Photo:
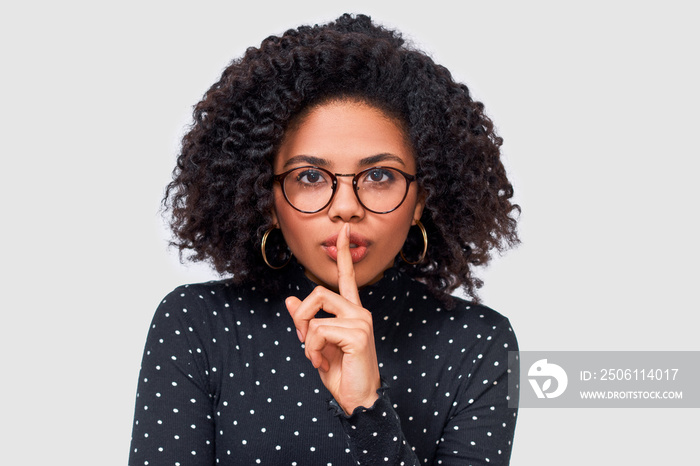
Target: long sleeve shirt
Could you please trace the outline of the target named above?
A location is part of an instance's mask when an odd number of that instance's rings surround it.
[[[509,463],[517,412],[508,390],[508,372],[519,369],[508,365],[508,351],[517,351],[517,340],[507,318],[486,307],[460,300],[450,311],[421,284],[395,269],[389,269],[380,281],[359,291],[363,306],[372,312],[376,350],[383,383],[374,406],[358,408],[349,416],[339,408],[306,357],[283,299],[292,294],[303,300],[316,286],[304,276],[303,269],[293,262],[284,275],[288,292],[273,297],[254,288],[237,286],[226,280],[179,287],[169,294],[158,307],[147,338],[138,386],[129,465],[339,465],[504,465]]]

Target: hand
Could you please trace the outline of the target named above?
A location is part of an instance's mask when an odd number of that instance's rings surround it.
[[[346,413],[350,415],[357,406],[371,407],[378,397],[377,392],[381,384],[375,347],[371,312],[362,307],[356,282],[349,241],[350,225],[345,222],[336,240],[339,295],[319,285],[303,302],[295,297],[288,297],[285,303],[294,321],[300,340],[305,343],[305,355],[318,370],[323,383]],[[333,314],[336,318],[313,318],[321,308],[328,313]]]

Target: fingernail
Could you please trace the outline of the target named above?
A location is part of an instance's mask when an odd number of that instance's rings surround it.
[[[350,237],[350,224],[348,223],[346,223],[345,230],[346,235],[349,239]]]
[[[303,339],[302,334],[299,329],[296,329],[297,335],[301,343],[302,341],[303,343]]]

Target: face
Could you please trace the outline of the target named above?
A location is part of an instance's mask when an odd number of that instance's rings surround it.
[[[376,282],[393,263],[405,241],[409,228],[422,215],[423,203],[416,182],[410,183],[407,196],[398,209],[386,214],[377,214],[367,210],[360,204],[352,186],[352,177],[338,177],[338,185],[332,202],[320,212],[310,214],[299,212],[286,201],[280,184],[275,182],[273,222],[279,226],[291,251],[306,271],[307,276],[317,283],[337,291],[337,274],[335,241],[343,223],[350,222],[352,255],[357,283],[359,287]],[[280,174],[296,167],[313,165],[337,174],[353,174],[374,166],[393,167],[411,175],[416,173],[414,156],[401,127],[379,110],[366,104],[354,102],[332,102],[313,109],[298,126],[286,134],[274,163],[274,173]]]

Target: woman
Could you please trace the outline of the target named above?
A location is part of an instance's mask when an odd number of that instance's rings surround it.
[[[298,28],[268,39],[231,64],[194,110],[194,124],[186,137],[164,202],[171,209],[175,244],[195,260],[207,260],[229,280],[178,287],[158,307],[147,341],[138,389],[130,465],[290,464],[508,464],[517,410],[508,407],[507,354],[518,347],[507,318],[476,303],[474,267],[488,263],[490,251],[517,243],[511,187],[499,157],[500,142],[480,103],[472,100],[466,86],[454,82],[448,71],[420,52],[405,46],[399,34],[373,24],[368,17],[344,15],[332,24]],[[459,286],[474,299],[468,302],[449,296]]]

